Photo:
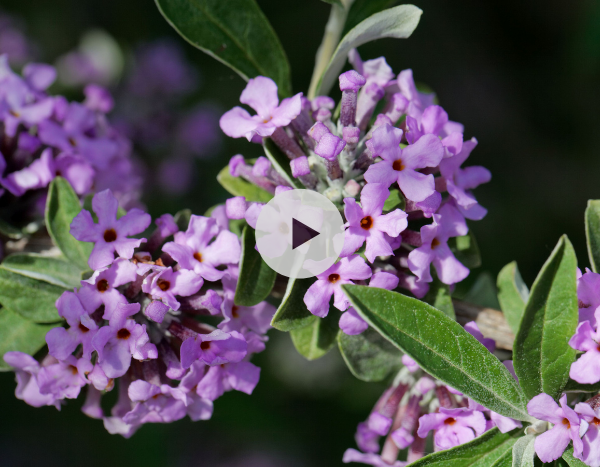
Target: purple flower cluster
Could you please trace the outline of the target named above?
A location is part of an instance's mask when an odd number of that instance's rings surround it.
[[[363,284],[373,275],[370,285],[392,289],[402,287],[419,298],[424,297],[435,277],[430,270],[432,264],[441,283],[452,285],[468,277],[469,269],[456,258],[449,242],[452,238],[468,235],[469,228],[465,220],[481,220],[487,212],[473,196],[472,189],[491,180],[490,172],[481,166],[461,167],[477,144],[476,139],[464,140],[462,125],[450,120],[443,108],[434,104],[434,96],[417,91],[411,70],[404,70],[396,77],[383,58],[363,62],[354,49],[349,58],[355,69],[340,74],[339,83],[342,94],[338,118],[334,100],[324,95],[310,100],[300,94],[279,101],[276,84],[265,76],[251,79],[241,95],[240,101],[255,110],[254,116],[242,107],[235,107],[221,116],[220,127],[229,136],[259,143],[270,138],[290,160],[290,173],[304,188],[320,192],[345,211],[346,227],[342,260],[320,275],[306,294],[304,301],[311,313],[324,318],[328,313],[330,298],[334,297],[333,306],[348,313],[343,315],[340,324],[344,333],[357,334],[368,327],[349,306],[340,285],[351,283]],[[229,167],[232,176],[241,177],[275,195],[292,187],[266,157],[260,157],[252,166],[239,155],[231,159]],[[252,227],[262,207],[261,203],[247,203],[246,219]],[[392,205],[385,201],[398,200]]]
[[[156,228],[149,238],[130,238],[145,231],[152,221],[149,215],[135,208],[117,219],[118,202],[109,189],[94,195],[92,206],[98,221],[94,222],[91,212],[82,210],[71,223],[71,234],[80,241],[95,242],[89,261],[94,273],[72,292],[64,292],[56,303],[59,315],[66,321],[65,327],[57,327],[47,333],[48,354],[40,362],[22,352],[7,352],[3,359],[16,369],[17,385],[16,396],[33,406],[53,405],[60,409],[62,399],[77,398],[83,386],[88,388],[83,411],[91,417],[102,419],[108,432],[130,437],[143,423],[167,423],[188,416],[193,420],[208,419],[212,414],[214,401],[226,391],[235,390],[250,394],[258,382],[261,370],[249,361],[251,355],[264,350],[274,308],[265,302],[253,307],[238,307],[234,303],[241,246],[238,237],[228,230],[229,221],[224,206],[216,208],[210,217],[192,216],[186,231],[180,231],[171,215],[165,214],[156,220]],[[101,395],[114,389],[116,383],[119,397],[109,416],[100,406]]]
[[[105,89],[95,86],[88,86],[85,90],[86,99],[83,103],[71,102],[61,96],[51,96],[46,91],[56,78],[56,71],[51,65],[31,63],[25,66],[21,76],[12,71],[8,63],[8,56],[3,54],[0,58],[0,151],[0,195],[3,203],[13,203],[15,198],[31,193],[39,202],[38,207],[44,206],[45,191],[41,191],[59,174],[69,181],[78,195],[82,196],[105,189],[111,189],[119,199],[123,206],[128,207],[137,203],[140,195],[141,179],[136,173],[130,154],[130,143],[109,124],[106,114],[112,107],[112,99]]]
[[[355,440],[359,450],[347,449],[342,460],[346,463],[355,462],[381,467],[400,467],[414,462],[425,454],[426,438],[433,432],[434,450],[445,450],[468,442],[495,426],[503,433],[522,426],[520,422],[500,415],[483,407],[454,389],[439,381],[433,379],[423,371],[415,361],[405,354],[402,358],[404,366],[395,379],[394,384],[386,390],[375,405],[367,420],[358,425]],[[465,325],[465,329],[491,351],[495,351],[495,341],[484,338],[474,321]],[[408,449],[406,462],[397,460],[399,451]],[[511,361],[504,361],[505,366],[514,374]],[[379,440],[385,437],[382,448]]]

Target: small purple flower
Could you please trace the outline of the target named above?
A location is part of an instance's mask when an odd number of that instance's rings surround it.
[[[469,270],[457,260],[447,244],[449,238],[468,234],[468,228],[463,217],[453,206],[446,204],[439,210],[439,214],[433,214],[433,224],[422,226],[421,231],[422,245],[409,253],[408,260],[408,265],[411,271],[417,276],[419,281],[432,282],[430,271],[430,263],[434,265],[441,281],[446,284],[453,284],[461,281],[469,275]]]
[[[569,376],[574,380],[582,384],[593,384],[600,381],[600,334],[592,328],[591,322],[586,320],[580,323],[577,328],[576,332],[570,340],[569,345],[574,349],[585,352],[571,365]],[[597,321],[600,316],[600,309],[596,309],[595,317]]]
[[[136,380],[129,385],[128,392],[130,400],[135,404],[133,409],[123,416],[123,421],[128,424],[133,425],[148,423],[169,423],[184,418],[187,412],[185,404],[183,401],[173,398],[170,393],[170,386],[166,385],[158,386],[143,380]]]
[[[149,294],[155,299],[159,299],[173,310],[179,310],[180,304],[176,297],[177,296],[187,297],[192,295],[199,291],[205,281],[201,277],[193,271],[182,269],[175,271],[170,267],[155,272],[146,277],[142,284],[142,291]]]
[[[333,294],[334,297],[334,306],[340,310],[344,311],[348,308],[349,302],[341,288],[342,284],[353,284],[352,280],[364,280],[369,278],[372,274],[371,269],[359,255],[354,255],[342,259],[327,270],[317,276],[317,281],[311,285],[304,297],[304,302],[311,313],[322,318],[328,315],[329,309],[329,303]]]
[[[348,256],[356,251],[366,242],[365,255],[369,262],[373,263],[377,256],[386,256],[393,255],[392,248],[383,234],[386,234],[395,239],[407,226],[407,214],[399,209],[383,216],[382,212],[385,201],[389,195],[389,191],[385,185],[374,183],[368,183],[361,192],[361,201],[362,207],[357,204],[355,198],[345,198],[345,216],[347,220],[343,250],[339,256]]]
[[[594,409],[589,403],[581,402],[575,406],[575,412],[588,424],[588,428],[582,438],[583,447],[581,454],[577,457],[590,467],[600,467],[600,410],[597,408]]]
[[[187,231],[175,233],[174,242],[166,243],[163,247],[163,251],[169,254],[183,269],[193,271],[209,281],[216,281],[221,279],[224,273],[216,268],[225,264],[233,264],[238,262],[241,254],[241,247],[238,237],[230,231],[220,230],[215,219],[193,215],[190,220]],[[211,240],[216,236],[215,240],[211,244]]]
[[[60,411],[60,400],[50,393],[42,394],[40,391],[37,377],[41,369],[40,364],[31,356],[21,352],[11,351],[4,354],[4,361],[15,369],[17,383],[17,387],[15,391],[15,396],[19,399],[34,407],[48,406],[53,405]]]
[[[196,361],[200,359],[205,363],[212,366],[231,362],[236,363],[242,360],[247,355],[247,344],[243,335],[236,331],[227,333],[217,329],[209,334],[199,334],[187,338],[181,345],[180,354],[181,364],[183,368],[188,368]]]
[[[249,362],[245,361],[241,361],[236,363],[229,363],[213,366],[209,369],[197,386],[197,394],[202,397],[212,401],[216,400],[219,397],[225,392],[232,390],[243,392],[247,394],[251,394],[258,383],[260,376],[260,368]]]
[[[584,321],[590,321],[592,327],[597,328],[597,323],[595,315],[596,310],[600,307],[600,274],[594,273],[587,268],[585,273],[578,278],[578,285],[577,294],[578,292],[579,319],[580,323]]]
[[[103,318],[106,319],[111,319],[112,314],[119,304],[127,303],[126,299],[116,288],[137,279],[137,266],[127,259],[121,258],[117,258],[109,267],[97,269],[90,278],[81,282],[82,285],[78,293],[87,310],[92,313],[104,303],[105,308]]]
[[[462,408],[449,409],[441,407],[439,413],[435,413],[423,415],[419,420],[418,436],[425,438],[430,430],[435,430],[434,440],[436,447],[442,450],[448,449],[468,442],[481,435],[486,429],[486,421],[483,413],[479,411]]]
[[[84,209],[72,220],[70,232],[78,241],[96,242],[88,261],[89,266],[95,270],[110,265],[114,260],[115,251],[120,257],[128,259],[132,258],[134,251],[146,239],[131,239],[126,237],[141,233],[151,224],[151,216],[136,208],[132,209],[123,217],[117,219],[118,202],[110,190],[105,190],[93,196],[92,205],[93,209],[98,217],[98,224],[94,223],[91,213]]]
[[[481,166],[472,166],[463,169],[459,167],[463,164],[477,144],[477,140],[474,138],[463,143],[460,152],[447,159],[444,159],[440,164],[440,171],[446,182],[446,187],[450,195],[454,200],[458,209],[466,218],[474,220],[480,220],[486,215],[487,210],[479,205],[477,201],[470,191],[478,186],[491,180],[491,174],[489,170]]]
[[[385,125],[375,130],[370,144],[375,156],[380,156],[383,160],[370,166],[364,176],[367,183],[380,183],[388,187],[394,182],[398,182],[399,187],[408,199],[417,202],[422,201],[435,193],[435,185],[433,175],[425,175],[416,170],[428,167],[436,167],[443,158],[444,152],[442,144],[438,138],[432,135],[425,135],[413,144],[401,150],[400,145],[403,133],[400,129]]]
[[[471,321],[464,325],[464,329],[474,337],[492,353],[496,350],[496,344],[494,339],[484,337],[475,321]]]
[[[138,360],[154,359],[158,357],[156,346],[149,342],[149,338],[146,332],[146,326],[138,324],[133,319],[128,319],[121,328],[110,326],[105,326],[99,329],[97,333],[92,340],[92,344],[98,354],[98,363],[108,378],[117,378],[122,376],[126,373],[130,366],[132,357]]]
[[[47,365],[42,367],[37,376],[39,388],[41,394],[51,394],[58,399],[73,399],[77,398],[80,392],[81,388],[88,384],[84,374],[92,370],[92,365],[89,360],[83,359],[77,360],[74,356],[70,355],[63,361]]]
[[[46,341],[48,345],[50,355],[60,360],[64,360],[76,350],[77,346],[81,344],[84,358],[90,360],[93,351],[92,340],[96,333],[98,328],[97,324],[90,316],[83,306],[78,295],[72,292],[66,291],[60,296],[56,302],[56,306],[59,316],[64,317],[70,327],[67,329],[60,327],[51,329],[46,335]]]
[[[390,464],[390,463],[383,460],[380,455],[373,453],[363,453],[351,448],[350,448],[345,451],[342,461],[345,463],[349,463],[353,462],[367,464],[376,467],[405,467],[409,463],[398,460]]]
[[[583,447],[583,443],[580,436],[580,426],[582,433],[587,427],[587,422],[581,419],[577,413],[567,405],[567,398],[565,393],[560,399],[560,406],[556,403],[552,397],[544,393],[536,396],[529,401],[527,408],[530,415],[540,420],[544,420],[554,425],[551,429],[537,436],[534,443],[535,451],[541,461],[545,463],[552,462],[560,457],[571,441],[573,442],[574,454],[577,458],[582,455]]]
[[[286,98],[280,104],[277,94],[277,85],[270,78],[259,76],[254,79],[250,79],[240,98],[240,102],[248,105],[256,111],[257,115],[251,116],[247,111],[240,107],[235,107],[223,115],[220,120],[220,126],[224,133],[231,137],[236,138],[245,136],[250,142],[255,134],[265,138],[271,136],[277,128],[286,126],[301,113],[302,105],[302,92],[290,98]]]

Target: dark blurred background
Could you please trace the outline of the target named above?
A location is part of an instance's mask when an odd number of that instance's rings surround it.
[[[363,59],[384,55],[395,72],[412,67],[416,79],[434,89],[451,119],[465,123],[465,137],[475,136],[480,142],[469,163],[487,166],[493,174],[492,182],[475,190],[479,201],[490,210],[487,218],[471,225],[480,245],[484,267],[471,273],[473,277],[485,270],[495,276],[504,264],[517,259],[525,281],[530,285],[561,234],[566,233],[576,246],[581,267],[588,266],[582,217],[588,198],[600,198],[598,143],[600,111],[600,2],[592,0],[466,1],[414,1],[424,12],[419,27],[409,40],[384,40],[361,47]],[[272,331],[267,351],[255,360],[263,369],[260,383],[252,396],[231,392],[217,401],[212,421],[192,423],[188,419],[168,425],[145,425],[130,441],[107,434],[101,423],[79,413],[80,402],[70,401],[60,413],[53,408],[34,409],[15,399],[12,373],[0,373],[0,396],[3,402],[0,420],[0,466],[58,465],[65,466],[209,466],[213,467],[338,466],[345,448],[354,447],[353,436],[357,423],[365,418],[383,386],[356,381],[345,368],[336,350],[317,362],[307,363],[295,354],[287,336]],[[50,62],[77,46],[81,35],[93,27],[109,32],[126,51],[158,38],[170,37],[180,43],[188,59],[198,68],[202,83],[193,100],[224,110],[235,106],[245,83],[234,73],[178,38],[150,0],[2,0],[3,11],[22,19],[28,37],[39,45],[39,59]],[[314,58],[328,14],[328,6],[317,0],[299,2],[258,0],[279,35],[290,60],[295,92],[307,90]],[[195,174],[189,194],[164,194],[153,179],[147,186],[144,201],[153,215],[189,207],[198,214],[227,196],[214,177],[236,152],[255,158],[260,147],[238,140],[224,139],[217,150],[193,161]]]

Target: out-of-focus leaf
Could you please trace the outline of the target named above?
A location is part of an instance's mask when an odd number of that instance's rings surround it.
[[[305,327],[312,323],[317,318],[307,308],[303,300],[307,290],[314,283],[314,278],[300,279],[289,279],[286,291],[281,303],[276,312],[272,320],[271,325],[278,330],[286,332]]]
[[[497,309],[501,306],[498,301],[496,286],[492,277],[488,272],[484,272],[479,274],[475,282],[467,293],[463,298],[464,301],[483,307]]]
[[[503,434],[497,428],[493,428],[470,442],[463,444],[451,449],[430,454],[411,464],[410,467],[422,467],[433,465],[447,467],[505,467],[507,453],[512,463],[512,449],[517,440],[519,429]]]
[[[512,454],[512,465],[515,467],[534,467],[534,462],[535,452],[534,447],[535,435],[526,435],[519,438],[513,447]]]
[[[399,350],[385,339],[377,332],[370,327],[361,334],[352,336],[341,332],[338,335],[338,343],[340,351],[349,369],[355,377],[361,380],[369,382],[375,382],[382,381],[398,371],[402,366],[401,357],[403,356]]]
[[[343,3],[342,5],[341,0],[320,0],[322,1],[329,4],[341,6],[343,7]]]
[[[459,261],[465,266],[470,269],[476,268],[481,266],[481,258],[479,249],[473,233],[470,230],[467,235],[463,236],[450,238],[448,244],[451,250]]]
[[[355,0],[352,4],[348,13],[342,36],[344,35],[364,20],[376,13],[391,7],[398,1],[396,0]]]
[[[525,283],[524,283],[518,270],[517,263],[513,261],[505,266],[500,272],[497,279],[498,295],[498,300],[507,322],[515,334],[518,333],[521,321],[529,295],[529,291]]]
[[[0,308],[0,371],[6,371],[12,369],[2,358],[6,352],[13,351],[17,351],[33,355],[45,345],[45,336],[48,331],[54,327],[61,325],[59,324],[38,324],[19,315],[6,308]]]
[[[245,80],[259,76],[267,76],[277,83],[281,96],[291,95],[290,70],[288,60],[278,38],[267,19],[254,0],[156,0],[157,6],[169,24],[191,44],[233,69]]]
[[[93,247],[92,243],[77,241],[70,233],[70,226],[73,219],[82,209],[79,199],[71,186],[67,180],[61,177],[57,177],[51,182],[48,193],[45,216],[47,229],[52,239],[64,256],[82,270],[84,271],[89,269],[87,262]]]
[[[61,320],[55,307],[55,302],[66,289],[51,284],[12,272],[0,267],[0,304],[14,312],[30,320],[40,323],[49,323]]]
[[[309,360],[315,360],[327,354],[335,344],[337,335],[339,331],[339,325],[340,311],[332,307],[327,317],[323,318],[315,317],[311,324],[302,328],[297,329],[293,329],[290,333],[291,338],[298,352]]]
[[[228,192],[234,196],[244,196],[248,202],[252,201],[266,203],[272,199],[273,195],[267,191],[247,181],[241,177],[233,177],[229,172],[229,167],[225,166],[216,177],[218,181]]]
[[[305,187],[295,178],[293,176],[291,171],[290,160],[270,138],[264,140],[263,148],[267,157],[276,171],[294,188],[301,189]]]
[[[346,61],[348,53],[351,49],[374,40],[384,38],[406,38],[410,36],[418,24],[422,11],[414,5],[401,5],[374,14],[362,21],[347,33],[340,42],[321,78],[317,91],[317,95],[327,95],[336,81]]]
[[[531,420],[526,409],[526,399],[518,384],[502,363],[460,325],[442,312],[419,300],[394,292],[372,287],[353,285],[343,285],[342,287],[353,306],[365,320],[387,339],[412,358],[429,374],[463,393],[489,409],[508,417],[523,420]]]
[[[577,282],[576,278],[577,260],[571,243],[566,236],[563,236],[542,268],[533,285],[513,348],[515,370],[525,394],[530,398],[544,392],[558,400],[568,380],[570,367],[575,358],[576,351],[567,343],[575,333],[578,322]]]
[[[569,380],[565,386],[564,391],[568,392],[587,393],[596,393],[600,391],[600,382],[593,384],[582,384],[577,382],[573,380]]]
[[[0,267],[15,273],[68,289],[81,286],[80,282],[82,278],[81,271],[78,267],[67,261],[61,258],[47,257],[32,253],[20,253],[10,255],[4,259]]]
[[[589,200],[585,213],[585,225],[587,245],[588,253],[591,266],[594,272],[599,272],[600,268],[600,200]]]
[[[254,229],[246,225],[243,231],[241,240],[242,248],[239,277],[234,300],[235,304],[239,306],[252,306],[256,305],[265,299],[270,293],[273,288],[277,273],[268,266],[255,248],[256,243]]]
[[[188,228],[192,213],[190,209],[184,209],[177,212],[174,216],[174,220],[179,230],[185,232]],[[206,215],[208,216],[211,214],[207,211]]]
[[[405,210],[405,199],[398,189],[392,188],[389,195],[384,204],[383,209],[384,212],[388,212],[397,209]]]
[[[1,234],[13,240],[17,240],[23,237],[24,235],[23,231],[0,218],[0,234]]]
[[[563,453],[562,458],[569,466],[570,467],[587,467],[587,464],[586,464],[580,460],[574,457],[573,453],[573,449],[574,448],[570,447]]]

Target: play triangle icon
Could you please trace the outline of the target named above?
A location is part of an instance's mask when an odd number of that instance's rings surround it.
[[[320,233],[304,224],[296,219],[292,217],[292,249],[295,249],[313,238],[321,234]]]

